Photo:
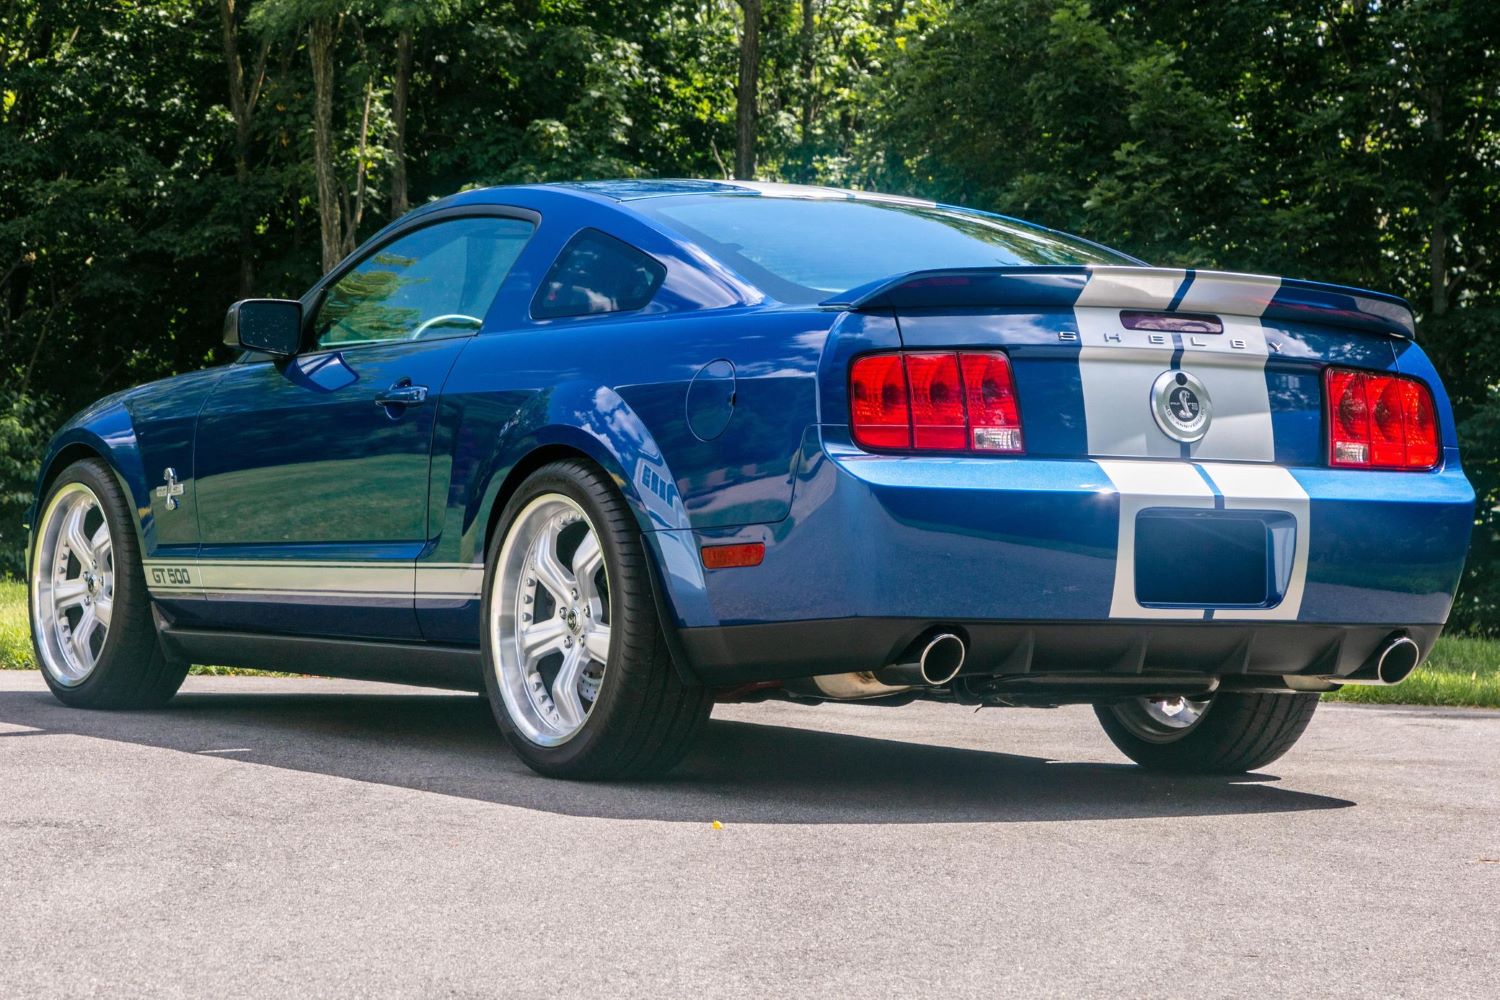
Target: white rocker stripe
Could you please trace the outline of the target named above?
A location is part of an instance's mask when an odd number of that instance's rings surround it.
[[[300,560],[208,560],[188,559],[145,560],[144,567],[147,585],[152,594],[213,597],[228,600],[245,600],[266,597],[360,599],[380,600],[422,598],[469,600],[481,596],[484,568],[481,564],[397,562],[385,564],[372,562]]]

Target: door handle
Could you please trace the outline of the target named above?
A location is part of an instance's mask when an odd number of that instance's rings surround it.
[[[386,390],[375,397],[374,404],[384,407],[404,407],[422,404],[427,398],[428,390],[427,386],[411,384],[410,380],[404,379],[394,384]]]

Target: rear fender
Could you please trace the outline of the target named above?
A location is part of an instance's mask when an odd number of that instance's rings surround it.
[[[476,524],[494,525],[502,507],[532,467],[527,457],[547,452],[562,455],[569,451],[582,454],[605,471],[615,483],[636,518],[655,575],[664,626],[672,633],[691,610],[706,606],[703,571],[693,542],[688,517],[664,455],[642,420],[615,391],[607,387],[578,382],[561,384],[548,394],[544,423],[523,432],[521,419],[514,422],[516,433],[501,439]],[[481,558],[489,539],[478,538],[473,551]]]

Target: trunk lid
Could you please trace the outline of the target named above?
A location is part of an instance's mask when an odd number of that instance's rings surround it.
[[[1412,312],[1403,299],[1352,288],[1258,275],[1139,267],[1066,267],[1044,266],[927,271],[877,281],[824,302],[826,306],[894,314],[905,349],[1004,348],[1012,359],[1028,454],[1080,457],[1185,459],[1311,465],[1324,465],[1322,372],[1330,364],[1379,370],[1395,368],[1397,342],[1413,337]]]

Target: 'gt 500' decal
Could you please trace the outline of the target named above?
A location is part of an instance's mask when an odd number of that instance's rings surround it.
[[[149,569],[150,580],[153,585],[164,586],[192,586],[192,578],[190,569],[178,566],[154,566]]]

